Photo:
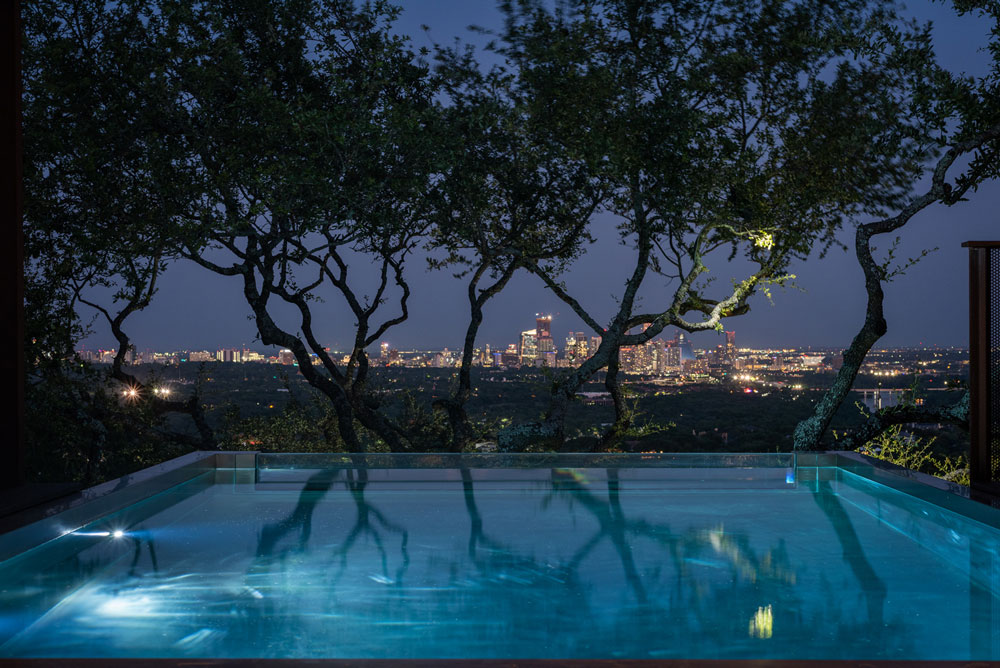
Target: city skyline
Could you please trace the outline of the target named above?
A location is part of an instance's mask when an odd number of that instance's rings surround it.
[[[598,345],[601,337],[588,335],[583,331],[566,330],[565,336],[555,336],[550,328],[546,330],[551,347],[539,352],[535,334],[543,320],[548,328],[556,319],[550,314],[535,313],[536,329],[522,331],[517,341],[478,341],[475,350],[479,354],[516,354],[521,365],[530,365],[524,358],[541,357],[541,352],[551,352],[560,359],[567,358],[582,359]],[[737,352],[785,352],[790,353],[806,351],[840,352],[844,347],[808,345],[778,346],[740,345],[736,330],[713,332],[690,333],[676,327],[668,327],[648,343],[666,342],[692,352],[710,352],[724,349],[730,358]],[[256,341],[236,343],[230,342],[219,345],[167,346],[160,347],[133,345],[133,353],[153,353],[159,355],[174,355],[186,353],[210,353],[213,361],[248,361],[215,357],[224,353],[254,352],[258,358],[252,361],[263,361],[272,352],[271,358],[278,358],[283,353],[288,353],[288,364],[292,363],[293,357],[288,350],[276,345],[264,345]],[[410,347],[399,345],[389,340],[383,340],[368,347],[369,358],[386,358],[392,353],[449,353],[457,356],[462,350],[461,345],[435,345],[424,347]],[[876,346],[874,350],[898,350],[935,349],[964,350],[966,346],[927,344],[921,343],[916,346]],[[95,353],[114,354],[118,349],[113,345],[94,345],[80,344],[76,349],[78,353]],[[327,346],[328,353],[348,354],[350,349]],[[712,340],[701,336],[700,345],[696,346],[694,337],[700,334],[717,334]],[[623,346],[622,350],[627,351],[638,346]],[[526,352],[526,340],[530,351]]]
[[[229,336],[225,331],[215,331],[208,336],[198,331],[185,331],[175,340],[162,336],[158,327],[145,327],[143,320],[155,321],[155,314],[139,312],[133,316],[131,336],[133,346],[139,350],[210,350],[241,347],[278,348],[261,344],[252,323],[247,322],[245,327],[233,327],[243,336]],[[968,348],[967,295],[962,295],[950,306],[963,308],[964,312],[957,323],[961,329],[951,340],[935,340],[912,330],[893,332],[892,321],[899,318],[902,304],[887,304],[886,315],[890,323],[889,332],[880,340],[879,348],[914,348],[925,347]],[[742,328],[738,325],[750,322],[748,315],[724,321],[727,331],[741,330],[741,340],[747,348],[772,349],[792,348],[843,349],[850,344],[850,336],[838,342],[830,339],[812,341],[798,340],[784,331],[770,337],[767,325]],[[450,335],[421,328],[415,338],[404,323],[388,331],[384,341],[401,350],[461,350],[464,332]],[[491,335],[477,337],[476,347],[489,346],[496,348],[518,341],[526,326],[535,319],[536,312],[521,307],[527,316],[515,323],[506,318],[505,331],[497,333],[501,326],[488,327],[488,315],[481,331],[492,331]],[[552,314],[554,324],[552,338],[558,342],[568,334],[583,331],[589,336],[595,336],[573,313],[564,318],[558,311]],[[92,325],[95,333],[80,340],[78,347],[82,349],[112,349],[115,340],[98,319]],[[726,343],[725,332],[710,331],[687,333],[695,347],[707,348]],[[320,337],[332,350],[348,350],[350,338]],[[774,307],[766,303],[757,305],[766,308],[777,308],[780,294]],[[863,305],[856,315],[859,325],[863,315]],[[368,348],[370,352],[378,350],[377,342]],[[571,322],[561,326],[560,320]]]

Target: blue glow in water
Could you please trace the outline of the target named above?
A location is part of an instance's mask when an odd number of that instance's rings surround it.
[[[1000,659],[1000,531],[850,474],[818,476],[809,486],[794,486],[794,470],[777,469],[770,478],[738,471],[660,477],[636,470],[563,469],[526,481],[443,473],[432,483],[403,476],[404,482],[329,471],[294,484],[229,484],[195,488],[155,507],[131,508],[0,565],[0,657],[438,657],[884,659]]]

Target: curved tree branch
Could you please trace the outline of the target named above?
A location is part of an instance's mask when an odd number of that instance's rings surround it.
[[[837,442],[840,449],[855,449],[867,443],[894,426],[913,423],[933,424],[938,423],[955,425],[968,432],[969,427],[969,394],[967,390],[955,405],[939,409],[928,409],[907,405],[899,405],[883,409],[871,414],[864,424],[857,430],[849,434],[842,440]]]
[[[864,323],[843,355],[844,361],[832,386],[818,403],[812,415],[797,425],[794,434],[794,448],[799,449],[819,449],[823,437],[834,415],[848,394],[868,352],[888,329],[883,310],[884,294],[882,283],[885,278],[884,270],[874,258],[871,241],[874,236],[895,231],[902,227],[921,211],[938,201],[950,205],[958,202],[968,190],[978,185],[978,180],[971,178],[960,179],[957,187],[950,186],[946,181],[948,172],[958,157],[1000,139],[1000,122],[984,131],[954,144],[943,154],[934,167],[931,185],[927,191],[914,199],[895,216],[859,226],[856,231],[855,246],[856,257],[865,277],[865,286],[868,298]]]

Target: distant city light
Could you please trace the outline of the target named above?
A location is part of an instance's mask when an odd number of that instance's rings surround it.
[[[757,348],[737,345],[736,331],[724,331],[724,336],[700,338],[704,347],[698,348],[689,333],[676,329],[641,344],[621,346],[619,369],[624,381],[665,385],[732,383],[732,392],[740,392],[740,386],[759,389],[746,394],[765,392],[767,387],[788,390],[819,390],[823,383],[803,382],[801,374],[835,374],[843,364],[842,350],[827,348],[774,346]],[[573,369],[589,358],[601,347],[601,337],[570,330],[556,334],[559,316],[538,312],[532,321],[526,318],[516,342],[498,344],[486,342],[474,347],[471,365],[497,371],[504,369]],[[968,364],[959,348],[942,349],[921,355],[917,348],[872,349],[859,372],[873,380],[890,382],[915,373],[923,375],[928,383],[935,382],[927,376],[943,373],[959,374]],[[186,362],[253,363],[284,366],[298,371],[298,357],[288,348],[276,348],[268,351],[253,351],[245,346],[222,348],[218,350],[130,351],[129,365],[162,364],[183,366]],[[373,366],[401,368],[457,368],[463,364],[463,350],[436,349],[402,350],[383,340],[373,345],[368,352]],[[81,361],[113,364],[117,349],[77,350]],[[325,363],[324,354],[337,364],[348,364],[353,356],[326,346],[322,353],[310,352],[310,362],[314,365]],[[140,402],[146,387],[139,385],[120,389],[124,401]],[[163,399],[174,394],[168,387],[149,384],[150,394]],[[261,401],[260,406],[271,408],[270,402]],[[646,376],[637,380],[627,376]]]

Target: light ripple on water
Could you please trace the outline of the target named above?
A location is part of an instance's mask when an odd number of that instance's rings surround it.
[[[209,628],[203,628],[175,642],[174,645],[186,651],[192,650],[217,639],[220,639],[226,635],[225,631]]]

